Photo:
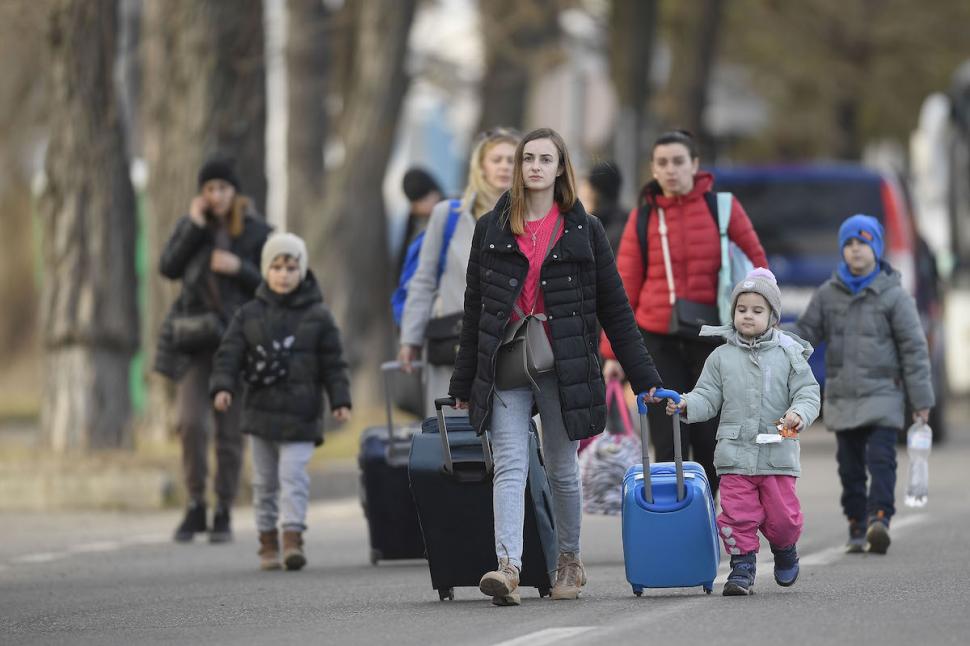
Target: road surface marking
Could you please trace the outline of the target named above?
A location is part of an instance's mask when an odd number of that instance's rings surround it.
[[[62,559],[68,556],[68,554],[63,552],[45,552],[26,555],[12,559],[12,563],[26,564],[43,563],[50,562]]]
[[[94,542],[75,545],[68,547],[67,551],[71,553],[89,553],[114,551],[123,546],[119,541],[100,541],[98,542]]]
[[[800,565],[809,566],[829,565],[846,554],[844,545],[823,549],[799,559]],[[920,523],[924,521],[928,518],[928,514],[918,514],[914,515],[908,515],[893,521],[891,524],[892,535],[897,535],[901,533],[907,528]]]
[[[543,646],[561,641],[584,633],[592,630],[596,627],[588,626],[582,626],[578,627],[550,628],[541,630],[512,639],[495,644],[495,646]]]

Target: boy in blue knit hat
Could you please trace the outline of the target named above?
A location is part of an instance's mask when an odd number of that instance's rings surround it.
[[[841,505],[850,525],[847,551],[885,554],[890,544],[889,525],[893,515],[896,474],[896,436],[905,424],[904,413],[907,398],[916,418],[927,420],[934,402],[927,343],[914,300],[901,285],[900,275],[883,259],[884,237],[882,225],[872,216],[857,214],[845,220],[838,231],[842,260],[834,275],[818,289],[799,321],[785,327],[816,346],[827,341],[823,420],[828,428],[836,432],[838,470],[842,485]]]

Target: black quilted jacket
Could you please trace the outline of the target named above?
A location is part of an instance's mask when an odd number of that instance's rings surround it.
[[[598,353],[597,320],[602,326],[633,387],[639,392],[661,385],[661,380],[639,332],[602,225],[596,217],[587,215],[580,202],[564,215],[564,232],[545,260],[539,276],[550,328],[563,417],[569,438],[576,441],[602,432],[606,419],[605,390]],[[469,402],[471,422],[480,434],[488,427],[492,401],[496,351],[527,272],[527,260],[519,249],[504,213],[509,200],[506,193],[498,202],[494,210],[480,219],[475,230],[467,271],[463,322],[460,347],[448,394]]]
[[[313,275],[311,271],[294,292],[283,296],[272,292],[265,282],[261,283],[254,299],[237,310],[215,356],[210,384],[210,395],[226,389],[237,397],[241,394],[240,375],[247,367],[247,355],[258,357],[257,345],[269,350],[273,341],[288,347],[285,369],[286,374],[270,385],[258,387],[246,385],[242,425],[242,431],[272,441],[310,441],[320,444],[323,440],[322,416],[326,413],[322,392],[326,389],[331,407],[351,406],[349,380],[338,329],[331,313],[323,302],[322,294]]]

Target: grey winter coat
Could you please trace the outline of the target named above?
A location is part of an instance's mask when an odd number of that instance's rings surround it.
[[[430,318],[463,312],[465,285],[465,277],[476,220],[469,210],[462,210],[448,247],[444,271],[439,282],[437,274],[445,227],[450,213],[450,201],[446,200],[436,205],[432,211],[421,248],[418,265],[408,285],[408,293],[401,324],[401,343],[420,347],[424,345],[426,328]]]
[[[777,434],[776,422],[790,411],[799,415],[807,428],[817,417],[820,406],[819,386],[807,361],[813,350],[810,344],[789,333],[771,329],[752,343],[745,341],[732,326],[702,327],[701,336],[723,336],[727,343],[716,348],[706,361],[701,375],[694,389],[685,395],[688,423],[702,422],[712,418],[720,412],[720,423],[717,431],[714,464],[718,474],[800,476],[799,443],[797,439],[783,439],[780,443],[756,444],[757,434]]]
[[[826,426],[831,430],[838,431],[873,425],[897,428],[904,427],[904,406],[906,396],[914,410],[930,408],[935,404],[926,339],[913,298],[902,287],[899,273],[883,262],[882,271],[875,280],[855,295],[836,274],[816,291],[806,310],[796,323],[783,326],[814,344],[827,342],[825,357],[826,377],[823,414]]]

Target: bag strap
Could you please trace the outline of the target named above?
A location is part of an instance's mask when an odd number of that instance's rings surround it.
[[[659,228],[665,271],[669,293],[669,304],[674,305],[676,301],[676,294],[671,261],[668,240],[668,231],[666,223],[664,209],[658,206]]]
[[[446,267],[447,253],[451,240],[457,227],[457,224],[461,214],[461,200],[455,199],[450,201],[450,210],[448,219],[443,232],[442,245],[439,257],[438,265],[437,278],[440,281]]]
[[[608,382],[606,388],[606,401],[608,408],[612,399],[612,402],[618,408],[620,418],[624,431],[624,435],[634,436],[634,432],[632,420],[630,413],[623,396],[623,390],[620,380],[614,379]]]

